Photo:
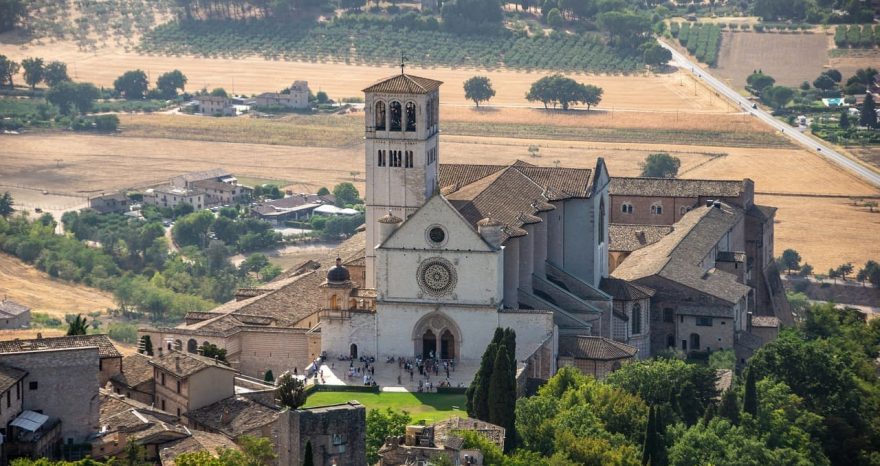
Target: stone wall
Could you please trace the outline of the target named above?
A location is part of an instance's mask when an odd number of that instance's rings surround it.
[[[295,410],[288,410],[281,413],[278,422],[277,450],[279,454],[278,465],[301,465],[304,461],[303,455],[307,442],[311,442],[315,466],[366,466],[366,409],[354,400],[346,404]]]
[[[276,377],[285,371],[292,371],[296,367],[302,373],[303,369],[310,363],[309,344],[309,338],[306,334],[307,330],[303,329],[281,329],[273,328],[263,332],[258,329],[250,329],[239,334],[241,341],[241,350],[238,356],[238,366],[236,367],[242,374],[262,379],[267,370],[272,370]],[[320,290],[314,290],[315,294]]]
[[[28,372],[28,376],[24,379],[23,410],[38,410],[51,417],[60,419],[62,423],[62,436],[65,441],[71,439],[75,442],[85,441],[89,435],[99,430],[99,401],[98,397],[99,381],[99,359],[97,346],[57,350],[45,350],[14,353],[7,353],[0,355],[0,364],[11,366]]]

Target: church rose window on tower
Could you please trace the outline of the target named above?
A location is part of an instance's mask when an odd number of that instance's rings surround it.
[[[422,291],[429,295],[438,297],[450,293],[456,285],[457,281],[457,274],[452,263],[447,260],[440,257],[434,257],[426,260],[420,265],[417,274],[418,284]]]
[[[390,131],[401,131],[401,123],[402,113],[401,104],[396,101],[390,103]]]
[[[375,130],[386,130],[386,107],[384,102],[380,101],[376,103],[375,120]]]
[[[426,238],[429,243],[432,247],[440,247],[446,244],[447,236],[445,229],[439,225],[430,225],[426,231]]]
[[[416,106],[414,102],[407,102],[405,107],[406,113],[406,131],[416,131]]]

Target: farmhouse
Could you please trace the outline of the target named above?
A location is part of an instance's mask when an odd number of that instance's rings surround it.
[[[236,112],[234,107],[231,101],[228,97],[207,95],[200,95],[195,97],[195,99],[198,103],[198,111],[203,114],[207,115],[224,116],[234,116]]]
[[[250,214],[255,217],[279,225],[286,221],[297,221],[309,219],[315,209],[324,205],[334,205],[336,196],[330,195],[304,194],[294,194],[281,199],[269,200],[252,205],[250,209]]]
[[[89,201],[89,208],[101,213],[123,213],[129,211],[130,202],[129,198],[123,193],[112,193],[90,198]]]
[[[146,190],[144,194],[144,203],[148,205],[153,205],[165,208],[174,208],[181,204],[190,204],[195,210],[200,210],[207,207],[206,200],[208,195],[201,189],[184,188],[167,185]]]
[[[30,324],[31,313],[28,307],[17,303],[4,297],[0,304],[0,329],[12,329],[27,328]]]

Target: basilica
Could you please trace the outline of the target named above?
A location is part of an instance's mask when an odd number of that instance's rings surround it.
[[[335,257],[308,262],[260,289],[239,290],[236,300],[209,312],[188,314],[186,323],[175,328],[142,329],[156,341],[193,351],[200,339],[226,348],[230,363],[248,376],[305,366],[316,357],[420,357],[476,363],[498,326],[515,329],[517,359],[530,377],[549,378],[559,365],[573,365],[599,377],[630,359],[644,358],[672,346],[686,352],[734,349],[744,359],[791,319],[772,259],[773,209],[754,205],[752,181],[659,180],[646,178],[611,178],[601,157],[592,168],[540,167],[520,160],[508,165],[441,164],[439,111],[441,82],[400,72],[365,88],[365,128],[366,220],[360,232],[334,252]]]

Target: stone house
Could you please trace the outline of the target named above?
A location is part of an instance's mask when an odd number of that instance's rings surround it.
[[[153,403],[155,395],[155,386],[154,371],[153,367],[150,363],[150,357],[138,353],[123,358],[120,373],[113,376],[110,380],[113,391],[117,394],[148,405]]]
[[[306,83],[306,88],[305,93],[299,92],[294,92],[293,88],[290,93],[264,93],[255,97],[254,104],[259,107],[267,107],[272,106],[285,107],[293,109],[306,109],[310,108],[308,97],[308,87]]]
[[[158,356],[153,358],[149,363],[154,369],[155,391],[154,406],[165,412],[181,416],[188,412],[216,402],[234,395],[234,379],[237,372],[232,368],[212,359],[189,353],[174,350],[160,351]]]
[[[188,188],[193,187],[194,183],[202,181],[215,181],[230,184],[237,184],[237,180],[232,173],[222,168],[214,168],[210,169],[182,174],[171,178],[170,182],[171,186],[182,188]]]
[[[245,436],[269,438],[276,450],[276,454],[280,452],[278,444],[279,434],[279,428],[278,424],[281,410],[273,404],[268,404],[265,396],[243,393],[239,395],[235,395],[187,412],[184,416],[187,420],[187,425],[193,429],[223,435],[231,440],[236,441]],[[274,391],[265,394],[275,395]]]
[[[235,184],[212,180],[201,180],[190,183],[190,186],[194,189],[204,193],[205,205],[207,207],[221,205],[229,205],[246,200],[249,196],[250,190],[246,187]]]
[[[612,338],[616,341],[635,347],[638,351],[637,355],[638,359],[648,359],[651,355],[650,339],[651,331],[651,297],[656,293],[652,289],[612,277],[603,278],[599,288],[613,298],[613,311]]]
[[[129,211],[130,199],[123,193],[113,193],[111,194],[103,194],[99,196],[89,198],[89,208],[103,214],[104,213],[123,213]]]
[[[4,298],[0,303],[0,329],[17,329],[29,327],[31,316],[30,309],[26,306],[17,303],[11,300]]]
[[[98,382],[101,387],[105,386],[112,377],[121,371],[122,356],[105,333],[104,334],[84,335],[55,337],[20,340],[0,341],[0,360],[5,353],[68,349],[90,347],[98,347]]]
[[[207,195],[203,190],[194,188],[182,188],[168,185],[148,189],[144,194],[144,203],[148,205],[153,205],[164,208],[174,208],[178,205],[184,203],[191,205],[196,210],[200,210],[206,208]]]
[[[9,424],[22,413],[23,407],[23,398],[24,380],[27,372],[23,370],[8,366],[0,365],[0,433],[4,439],[9,435]],[[0,459],[5,459],[5,453],[2,442],[0,445]]]
[[[195,99],[198,103],[198,111],[205,115],[234,116],[236,111],[232,104],[231,100],[227,97],[207,95],[200,95],[195,97]]]
[[[342,404],[294,410],[286,410],[280,413],[278,424],[278,464],[301,465],[304,460],[303,455],[307,442],[311,442],[315,466],[366,466],[366,409],[355,400]]]
[[[608,338],[596,336],[581,336],[566,335],[559,337],[559,354],[558,361],[559,367],[573,366],[585,374],[590,375],[600,380],[626,363],[634,360],[638,350],[634,347]]]

